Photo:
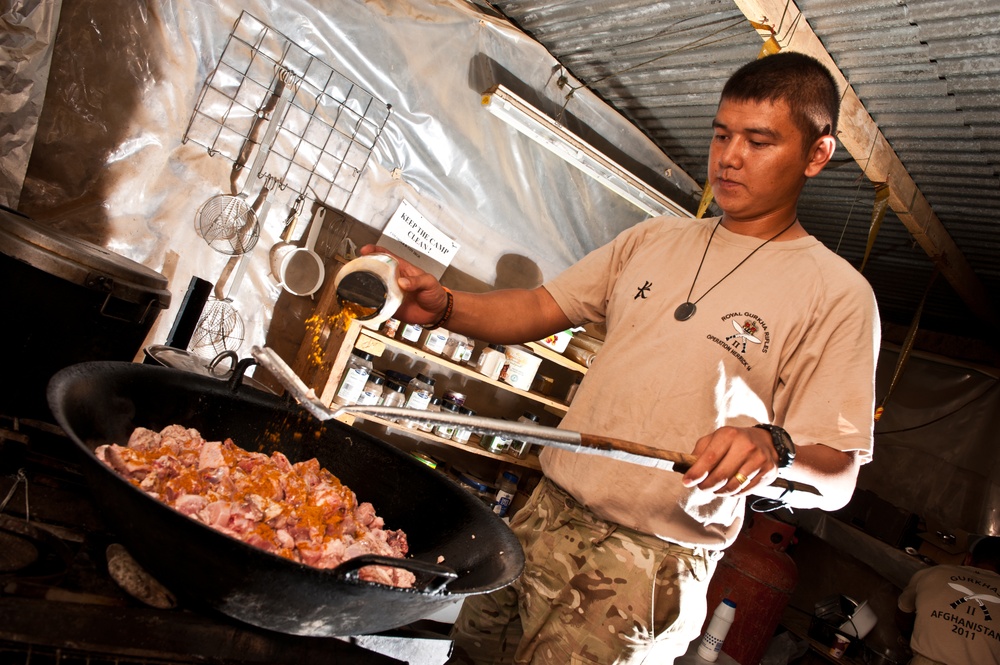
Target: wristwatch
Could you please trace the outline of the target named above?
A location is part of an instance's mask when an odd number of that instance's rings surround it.
[[[796,453],[794,444],[789,434],[781,427],[771,424],[757,424],[753,426],[768,431],[771,435],[772,439],[772,443],[778,455],[778,467],[783,469],[789,467],[793,463]]]

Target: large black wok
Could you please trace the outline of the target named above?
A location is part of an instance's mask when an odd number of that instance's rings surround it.
[[[84,452],[83,470],[96,502],[110,527],[139,562],[171,591],[195,604],[209,607],[254,626],[300,635],[329,636],[371,633],[402,626],[470,595],[492,591],[511,583],[523,568],[523,551],[506,525],[481,502],[447,478],[385,442],[336,421],[320,423],[294,405],[256,390],[232,391],[226,383],[171,368],[111,361],[77,364],[57,372],[48,386],[49,405],[58,423]],[[240,448],[267,453],[280,449],[293,463],[314,457],[357,494],[359,501],[370,501],[389,528],[401,528],[409,535],[410,559],[390,559],[412,569],[418,579],[418,588],[405,590],[358,580],[356,559],[334,569],[316,569],[267,553],[216,531],[177,512],[129,484],[95,457],[93,450],[103,443],[125,444],[136,426],[158,430],[172,423],[196,428],[209,440],[231,437]],[[458,576],[451,580],[443,567],[451,568]]]

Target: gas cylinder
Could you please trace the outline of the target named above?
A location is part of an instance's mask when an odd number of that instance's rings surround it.
[[[795,527],[765,514],[751,513],[735,542],[725,552],[710,583],[706,604],[710,608],[717,606],[724,598],[732,599],[739,609],[721,650],[742,665],[758,665],[768,646],[794,590],[797,580],[797,566],[785,551],[794,537]]]

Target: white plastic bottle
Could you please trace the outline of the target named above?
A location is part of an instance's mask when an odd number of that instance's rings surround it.
[[[353,305],[357,310],[354,314],[356,318],[371,327],[377,329],[381,323],[391,318],[403,300],[403,294],[397,283],[398,262],[391,256],[384,254],[371,254],[351,260],[339,270],[335,278],[334,287],[341,306]]]
[[[717,607],[697,649],[698,654],[702,659],[712,662],[716,661],[726,636],[735,618],[736,603],[726,597]]]
[[[481,374],[496,381],[499,377],[506,359],[505,350],[505,346],[498,344],[489,344],[488,347],[482,350],[476,364],[476,370]]]
[[[502,517],[506,516],[512,501],[517,490],[518,476],[510,472],[506,471],[502,475],[496,497],[496,502],[493,507],[493,512]]]

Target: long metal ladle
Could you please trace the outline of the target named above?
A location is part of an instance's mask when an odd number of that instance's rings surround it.
[[[301,405],[317,418],[325,421],[345,414],[393,420],[397,419],[459,427],[484,435],[497,435],[538,445],[552,447],[572,452],[597,455],[649,467],[685,473],[698,458],[694,456],[618,439],[514,421],[398,407],[372,406],[348,406],[332,409],[321,402],[315,394],[273,350],[267,347],[254,346],[250,354],[280,382]],[[819,495],[816,487],[779,478],[772,482],[771,486]]]

